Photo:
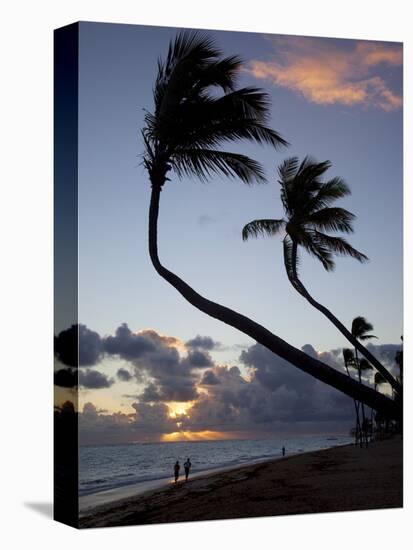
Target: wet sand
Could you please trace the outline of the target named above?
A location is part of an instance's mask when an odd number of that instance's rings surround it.
[[[78,525],[82,528],[237,518],[389,508],[397,508],[403,506],[402,457],[402,438],[372,442],[368,449],[360,449],[350,445],[326,450],[311,452],[204,476],[185,482],[96,507],[81,518]]]

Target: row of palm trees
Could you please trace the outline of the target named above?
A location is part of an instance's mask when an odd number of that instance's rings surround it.
[[[158,69],[154,89],[154,111],[146,113],[142,134],[145,146],[143,161],[151,182],[151,196],[149,214],[149,255],[156,271],[190,303],[206,314],[239,330],[298,368],[390,418],[401,418],[401,403],[386,396],[292,346],[255,321],[225,306],[212,301],[203,296],[160,262],[158,251],[157,225],[162,187],[169,181],[169,173],[173,171],[180,177],[193,176],[205,180],[216,174],[238,178],[246,184],[266,182],[265,172],[259,162],[244,155],[221,150],[222,143],[246,140],[278,149],[289,144],[277,131],[269,127],[269,95],[258,87],[237,87],[237,79],[243,63],[237,56],[224,57],[211,38],[203,34],[188,31],[179,33],[171,42],[165,60],[158,60]],[[341,178],[324,179],[325,173],[331,165],[328,161],[320,163],[308,157],[301,162],[293,156],[282,163],[278,171],[285,217],[281,219],[255,220],[245,226],[242,235],[244,239],[261,235],[283,234],[284,264],[290,283],[310,304],[327,317],[353,346],[357,355],[362,355],[391,386],[396,394],[401,395],[401,385],[370,351],[363,346],[361,338],[348,329],[324,306],[316,301],[305,288],[298,275],[299,251],[303,249],[319,260],[327,271],[334,269],[334,255],[348,255],[362,262],[367,260],[366,256],[352,247],[344,238],[330,235],[331,232],[352,233],[354,215],[343,208],[333,206],[335,201],[349,194],[350,190]]]

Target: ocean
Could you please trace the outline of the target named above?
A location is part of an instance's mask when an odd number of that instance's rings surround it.
[[[281,457],[283,445],[286,450],[286,456],[299,453],[352,443],[354,439],[349,436],[307,436],[287,436],[256,440],[240,440],[152,443],[142,443],[118,445],[84,446],[79,448],[79,495],[84,496],[122,487],[139,484],[145,485],[156,480],[172,479],[174,463],[179,460],[181,464],[181,479],[183,474],[183,464],[188,456],[192,464],[191,474],[195,475],[201,472],[234,467]]]

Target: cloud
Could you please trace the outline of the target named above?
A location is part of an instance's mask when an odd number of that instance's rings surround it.
[[[284,37],[272,37],[274,48],[274,54],[271,60],[252,60],[247,69],[255,78],[267,80],[277,87],[287,88],[299,94],[312,103],[327,105],[338,104],[349,106],[357,105],[376,108],[386,111],[392,111],[402,107],[402,96],[391,89],[384,76],[387,68],[401,68],[403,61],[402,44],[378,42],[334,40],[319,38],[286,36]]]
[[[131,413],[127,414],[118,412],[110,414],[99,411],[90,403],[79,416],[80,440],[84,443],[100,443],[162,440],[163,435],[182,431],[193,433],[212,432],[223,434],[246,434],[250,437],[267,436],[276,433],[347,433],[354,425],[354,406],[352,400],[340,392],[304,373],[257,343],[243,350],[240,356],[240,367],[214,364],[205,370],[193,367],[187,356],[180,357],[176,349],[167,345],[168,339],[157,335],[150,338],[158,343],[153,350],[146,355],[140,354],[134,369],[143,369],[147,378],[142,392],[125,396],[133,400]],[[342,349],[319,352],[309,343],[302,348],[307,354],[320,358],[337,370],[343,370]],[[388,367],[394,369],[394,356],[400,345],[369,346]],[[187,403],[183,411],[170,410],[167,403],[176,402]],[[95,371],[87,369],[86,374]]]
[[[202,385],[207,385],[205,386],[211,385],[215,385],[220,384],[220,381],[216,375],[212,370],[208,370],[204,372],[204,373],[200,383]]]
[[[210,337],[196,337],[188,348],[176,337],[162,335],[151,329],[136,333],[132,332],[126,324],[122,324],[116,331],[115,336],[106,337],[104,341],[104,348],[106,353],[118,356],[130,362],[134,368],[134,376],[137,382],[147,384],[139,398],[142,402],[191,401],[197,397],[196,384],[199,378],[195,370],[212,367],[213,362],[208,352],[204,348],[215,344]],[[187,352],[182,357],[178,350]]]
[[[68,329],[62,331],[54,338],[54,350],[56,358],[62,363],[68,366],[75,367],[79,366],[84,367],[92,366],[96,364],[101,360],[103,351],[101,338],[98,333],[92,331],[82,324],[77,325],[73,325]]]
[[[132,380],[133,376],[127,369],[123,368],[119,368],[117,372],[117,376],[121,381],[126,382]]]
[[[162,403],[151,404],[143,403],[134,403],[132,406],[135,412],[128,414],[118,412],[111,414],[106,414],[101,411],[98,411],[93,403],[89,402],[84,405],[83,410],[79,415],[79,441],[80,445],[87,444],[122,443],[135,441],[156,440],[161,438],[162,434],[176,430],[176,420],[170,417],[168,407]]]
[[[104,348],[105,352],[111,355],[117,355],[126,360],[133,361],[144,355],[145,353],[153,351],[155,349],[155,345],[153,341],[145,335],[133,333],[129,328],[127,324],[124,323],[116,329],[115,336],[109,336],[104,339]]]
[[[209,354],[201,350],[198,349],[193,351],[189,351],[187,355],[187,360],[192,367],[197,368],[205,368],[213,366],[213,362]]]
[[[204,336],[198,335],[194,338],[189,340],[184,344],[189,348],[201,349],[209,351],[220,347],[220,343],[215,341],[209,336]]]
[[[77,369],[60,369],[54,373],[54,384],[57,386],[67,388],[73,388],[77,386],[78,382],[77,373]]]
[[[79,383],[81,387],[88,389],[96,389],[107,388],[114,384],[114,380],[111,378],[109,378],[104,374],[96,370],[90,369],[84,371],[79,371]]]
[[[78,375],[80,388],[94,390],[111,387],[116,381],[97,369],[89,367],[91,362],[115,356],[127,363],[116,371],[116,380],[136,386],[127,394],[122,395],[130,400],[133,413],[107,413],[89,404],[79,416],[83,442],[106,442],[148,440],[160,440],[164,434],[182,431],[195,432],[214,432],[226,435],[239,433],[269,435],[276,432],[304,433],[317,432],[348,432],[354,422],[354,406],[351,399],[293,366],[257,343],[240,349],[239,366],[217,364],[208,352],[221,346],[210,337],[198,335],[185,343],[175,337],[163,335],[152,329],[133,333],[126,324],[121,324],[112,336],[103,337],[82,325],[83,344],[82,359],[89,368],[57,367],[55,374],[55,383],[64,388],[76,387]],[[309,343],[301,348],[309,355],[320,359],[334,368],[343,371],[342,349],[319,352]],[[398,374],[394,358],[401,345],[379,345],[369,344],[369,348],[394,374]],[[74,357],[65,355],[66,347],[62,344],[77,336],[76,326],[58,335],[57,355],[69,363]],[[372,383],[372,373],[366,373],[365,381]]]

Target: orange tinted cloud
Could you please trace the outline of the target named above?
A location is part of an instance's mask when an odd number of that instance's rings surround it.
[[[384,68],[402,66],[402,46],[375,42],[348,42],[343,49],[338,47],[336,41],[325,39],[301,37],[281,37],[273,39],[275,50],[274,58],[269,61],[252,60],[247,70],[256,78],[270,80],[274,85],[290,89],[300,94],[309,101],[319,104],[335,104],[372,106],[388,112],[402,107],[402,97],[390,89],[382,74]]]

